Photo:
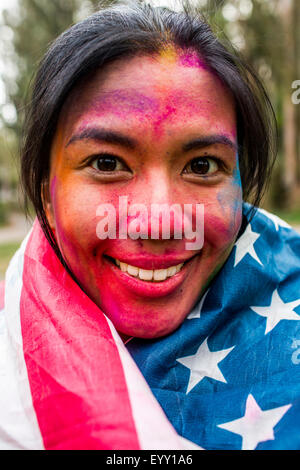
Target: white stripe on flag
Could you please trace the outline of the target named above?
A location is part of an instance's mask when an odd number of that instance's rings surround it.
[[[23,353],[23,346],[20,317],[20,302],[22,287],[22,278],[24,258],[24,254],[31,231],[25,239],[17,252],[12,259],[6,273],[5,284],[5,299],[4,322],[3,327],[0,331],[0,344],[1,352],[0,375],[0,450],[15,450],[19,449],[38,450],[44,449],[42,438],[37,421],[35,412],[33,407],[26,366]]]
[[[186,449],[191,450],[201,450],[200,447],[177,434],[177,433],[167,418],[143,376],[129,353],[124,345],[122,340],[110,320],[106,317],[112,334],[118,349],[122,364],[126,380],[133,416],[135,423],[140,444],[142,450],[166,450],[170,449],[175,450],[177,449],[182,450]]]

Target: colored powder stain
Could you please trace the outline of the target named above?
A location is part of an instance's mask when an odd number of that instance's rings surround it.
[[[162,124],[169,118],[174,114],[176,113],[176,107],[175,107],[171,105],[167,105],[165,108],[165,110],[157,119],[154,126],[155,134],[158,139],[163,133],[163,131]]]
[[[237,152],[236,154],[236,165],[233,172],[233,176],[234,184],[238,186],[239,186],[240,189],[242,189],[241,177],[240,173],[239,164],[239,156]]]
[[[241,219],[242,205],[242,188],[241,177],[239,167],[239,157],[237,152],[236,157],[236,166],[233,172],[233,186],[235,187],[236,191],[236,196],[233,200],[232,205],[233,216],[232,221],[230,225],[230,230],[231,230],[236,226],[236,222],[237,218]]]
[[[207,70],[208,70],[208,66],[206,64],[203,60],[201,60],[196,51],[191,50],[189,51],[183,51],[179,54],[178,59],[178,63],[183,66],[186,67],[194,67],[201,68]]]
[[[110,112],[122,118],[126,119],[129,112],[133,112],[142,115],[149,112],[150,114],[157,113],[159,108],[157,103],[154,99],[150,98],[136,90],[116,90],[114,91],[101,94],[98,98],[93,101],[93,103],[87,102],[84,111],[87,111],[87,115],[95,113],[99,116],[104,115]]]
[[[186,67],[194,67],[203,69],[208,70],[209,68],[205,62],[201,59],[196,51],[192,49],[178,50],[173,45],[169,45],[162,49],[159,56],[163,61],[167,61],[168,65],[173,64],[180,65]]]
[[[167,61],[174,64],[177,62],[178,54],[174,46],[172,45],[168,45],[168,46],[162,49],[159,55],[159,56],[164,62],[165,60]]]
[[[223,215],[226,215],[226,205],[224,203],[224,196],[223,191],[219,191],[216,196],[218,201]],[[226,204],[226,199],[225,202]]]
[[[228,227],[229,232],[232,232],[236,226],[237,217],[239,217],[241,213],[242,207],[242,188],[240,172],[239,167],[239,161],[238,154],[236,154],[236,165],[233,171],[232,176],[232,183],[231,190],[227,188],[219,192],[218,192],[216,196],[223,214],[225,216],[229,207],[231,214],[231,220]]]

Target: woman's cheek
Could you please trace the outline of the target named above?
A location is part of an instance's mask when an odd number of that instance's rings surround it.
[[[233,183],[225,188],[220,189],[216,191],[215,200],[205,205],[204,212],[205,216],[204,229],[205,238],[209,239],[210,242],[217,247],[224,248],[231,244],[236,237],[241,225],[242,217],[242,194],[240,186],[234,183]]]
[[[97,241],[96,229],[97,223],[96,211],[99,204],[99,194],[84,187],[79,185],[70,185],[67,180],[62,182],[57,181],[57,188],[52,197],[54,209],[55,225],[55,230],[58,241],[62,247],[64,253],[72,247],[83,249]]]

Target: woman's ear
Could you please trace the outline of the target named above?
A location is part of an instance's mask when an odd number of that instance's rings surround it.
[[[49,225],[52,231],[55,233],[55,221],[53,207],[51,199],[49,185],[49,181],[45,181],[42,185],[41,195],[44,209]]]

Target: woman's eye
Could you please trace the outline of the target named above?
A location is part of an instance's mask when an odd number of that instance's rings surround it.
[[[100,155],[96,157],[95,157],[93,161],[91,166],[95,169],[102,172],[106,172],[125,171],[123,170],[128,171],[128,167],[118,158],[112,155]]]
[[[192,173],[198,175],[210,175],[215,173],[218,171],[219,167],[218,163],[212,158],[206,157],[197,157],[199,158],[195,158],[188,163],[184,169],[184,173]]]

